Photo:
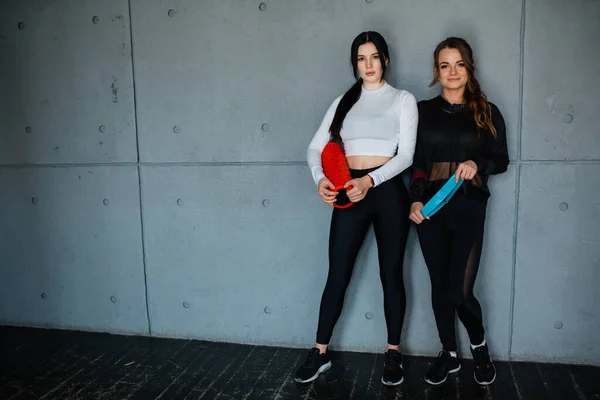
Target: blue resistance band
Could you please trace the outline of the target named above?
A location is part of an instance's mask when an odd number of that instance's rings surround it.
[[[454,173],[444,185],[424,206],[421,211],[423,217],[430,217],[442,208],[452,197],[456,192],[463,182],[463,180],[456,181],[456,177]]]

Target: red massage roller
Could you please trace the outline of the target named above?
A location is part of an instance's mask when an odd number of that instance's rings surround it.
[[[322,151],[322,167],[325,175],[332,183],[338,193],[336,200],[336,202],[332,205],[337,208],[349,208],[353,203],[348,198],[345,191],[353,187],[344,188],[345,184],[352,179],[343,148],[340,144],[333,142],[329,142]]]

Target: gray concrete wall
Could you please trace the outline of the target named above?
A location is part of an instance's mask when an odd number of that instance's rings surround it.
[[[320,297],[327,271],[327,241],[330,209],[320,202],[304,160],[305,150],[329,103],[353,83],[348,59],[350,42],[360,30],[378,30],[388,40],[391,52],[390,83],[423,99],[437,95],[439,88],[426,88],[431,78],[431,54],[437,42],[450,35],[466,37],[475,49],[482,86],[506,118],[511,162],[507,173],[493,178],[483,258],[476,289],[483,306],[491,350],[497,359],[540,360],[600,364],[599,218],[600,153],[597,68],[600,56],[595,38],[600,35],[600,2],[587,0],[455,0],[451,1],[329,0],[232,1],[92,0],[0,0],[0,323],[292,346],[312,345]],[[385,324],[374,239],[371,231],[362,250],[332,344],[337,348],[379,352],[385,345]],[[434,355],[439,347],[430,302],[428,275],[412,229],[405,262],[408,308],[402,343],[405,353]],[[467,337],[460,327],[462,348],[466,351]]]

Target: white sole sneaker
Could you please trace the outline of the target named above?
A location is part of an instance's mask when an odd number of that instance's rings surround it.
[[[448,380],[449,375],[457,372],[460,371],[461,367],[460,363],[458,367],[454,369],[449,371],[446,376],[443,380],[439,382],[435,382],[431,381],[426,378],[424,379],[426,383],[431,384],[429,385],[437,386],[442,384]]]
[[[402,384],[404,381],[404,377],[399,381],[398,382],[394,382],[384,381],[382,376],[381,381],[382,383],[387,386],[396,386]]]
[[[493,365],[493,361],[491,357],[490,358],[490,363],[491,361],[493,368],[494,366],[494,375],[491,381],[487,382],[488,381],[480,382],[478,381],[476,377],[474,371],[473,374],[474,380],[480,385],[484,386],[489,385],[495,381],[497,373],[496,372],[495,366]]]
[[[299,383],[308,383],[313,381],[317,379],[320,374],[330,369],[332,365],[330,361],[320,367],[316,373],[316,374],[309,378],[304,380],[298,379],[300,378],[295,378],[295,381]]]
[[[382,376],[381,380],[382,384],[386,385],[387,386],[396,386],[402,384],[404,381],[404,376],[402,377],[400,381],[396,382],[384,381],[383,376]],[[401,363],[400,368],[404,369],[403,368],[403,365]]]
[[[482,382],[478,381],[475,375],[475,373],[473,373],[474,380],[480,385],[484,386],[492,384],[495,381],[496,377],[497,374],[495,372],[491,381],[487,382],[487,381]]]

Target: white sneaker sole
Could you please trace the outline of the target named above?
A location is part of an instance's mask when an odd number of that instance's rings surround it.
[[[475,373],[473,373],[474,380],[480,385],[484,386],[489,385],[495,381],[497,373],[496,374],[495,366],[494,368],[494,376],[491,381],[487,382],[488,381],[480,382],[478,381],[475,375]],[[490,358],[490,362],[492,362],[492,367],[493,365],[493,361],[491,357]]]
[[[397,386],[403,383],[404,381],[404,375],[398,382],[384,381],[383,376],[382,376],[381,380],[382,384],[383,384],[387,386]],[[400,367],[403,369],[403,364],[401,363]]]
[[[330,360],[329,362],[321,366],[316,373],[316,374],[309,378],[305,380],[302,380],[298,378],[295,378],[295,381],[299,383],[308,383],[313,381],[317,379],[320,374],[330,369],[332,365]]]
[[[404,377],[399,381],[398,382],[394,382],[384,381],[382,376],[381,381],[382,383],[387,386],[397,386],[403,383],[404,381]]]
[[[426,383],[431,384],[429,385],[437,386],[442,384],[447,381],[449,375],[457,372],[460,371],[461,367],[460,363],[458,367],[454,369],[449,371],[446,376],[443,380],[439,382],[435,382],[431,381],[426,378],[424,379]]]
[[[495,372],[494,376],[491,381],[487,382],[488,381],[482,382],[478,381],[476,375],[475,377],[475,373],[473,373],[474,380],[480,385],[484,386],[492,384],[495,381],[496,377],[497,374]]]

